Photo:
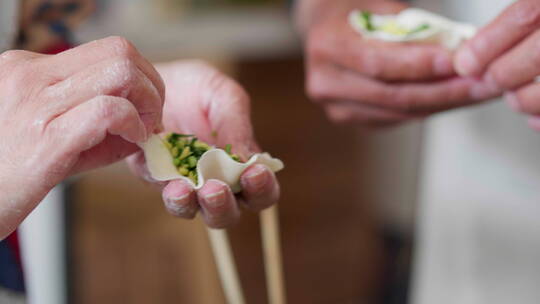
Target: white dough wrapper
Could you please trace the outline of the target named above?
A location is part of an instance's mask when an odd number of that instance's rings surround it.
[[[158,181],[165,181],[181,179],[189,183],[196,189],[201,188],[205,181],[211,179],[216,179],[222,181],[231,187],[232,191],[235,193],[241,192],[240,177],[246,168],[254,164],[262,164],[266,166],[274,172],[281,171],[284,167],[283,161],[273,158],[267,153],[261,153],[253,155],[247,162],[241,163],[233,160],[224,150],[213,148],[204,153],[199,160],[197,164],[198,183],[196,185],[188,178],[179,174],[173,163],[173,158],[160,136],[156,135],[152,135],[146,142],[138,144],[144,152],[146,163],[152,178]]]
[[[462,42],[471,38],[476,34],[477,29],[474,25],[456,22],[442,16],[417,8],[410,8],[402,11],[396,15],[371,15],[371,22],[375,28],[381,28],[384,24],[391,23],[395,24],[405,29],[412,30],[427,24],[428,28],[420,31],[404,35],[391,33],[380,30],[375,30],[369,31],[365,26],[361,19],[361,11],[357,10],[350,13],[349,18],[349,22],[354,29],[365,37],[387,41],[400,42],[421,42],[436,43],[452,50],[458,48]]]

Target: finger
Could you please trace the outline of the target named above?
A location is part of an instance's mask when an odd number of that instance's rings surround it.
[[[450,51],[440,46],[427,44],[417,44],[409,43],[405,44],[384,42],[371,39],[363,39],[348,26],[345,35],[337,35],[330,30],[334,27],[319,27],[326,32],[313,31],[308,40],[308,47],[309,62],[319,63],[317,62],[332,63],[351,70],[364,76],[386,81],[417,81],[452,76],[454,72],[452,61],[452,55]]]
[[[163,190],[162,197],[166,208],[169,213],[175,216],[188,219],[194,218],[199,208],[197,201],[197,197],[196,193],[190,184],[182,180],[175,180],[168,183]]]
[[[534,115],[540,115],[540,84],[534,83],[521,88],[515,92],[507,93],[505,97],[507,101],[512,108],[517,111]]]
[[[144,58],[129,41],[124,38],[115,36],[111,36],[103,39],[84,44],[41,61],[41,65],[48,65],[62,68],[55,69],[52,75],[60,80],[65,79],[72,75],[89,66],[108,59],[117,58],[127,59],[134,62],[137,66],[150,80],[158,91],[162,99],[165,97],[165,87],[161,78],[151,63]]]
[[[538,31],[530,36],[514,48],[499,58],[490,65],[486,73],[487,77],[491,78],[495,85],[507,90],[513,90],[533,81],[540,73],[540,52],[538,52],[538,46],[540,43],[540,31]]]
[[[143,151],[139,151],[129,156],[126,160],[128,167],[134,175],[140,177],[145,181],[149,183],[164,187],[168,183],[155,180],[152,176],[146,164],[146,160]]]
[[[522,0],[516,2],[508,8],[491,23],[479,31],[477,35],[467,42],[457,51],[454,62],[455,68],[460,75],[467,76],[478,75],[483,72],[490,63],[511,48],[528,35],[538,29],[540,25],[540,2],[536,0]]]
[[[245,170],[241,177],[240,181],[242,188],[242,196],[247,208],[255,211],[259,211],[269,207],[278,202],[280,192],[280,188],[274,173],[265,166],[260,164],[256,164]]]
[[[240,212],[236,200],[229,187],[223,182],[216,180],[208,180],[197,193],[198,201],[201,208],[203,217],[207,225],[212,228],[224,228],[233,224],[240,218]]]
[[[334,123],[345,124],[359,124],[368,127],[381,127],[390,126],[407,121],[408,120],[423,117],[418,115],[413,115],[389,110],[356,102],[332,102],[324,105],[327,115]]]
[[[122,58],[113,58],[102,61],[83,69],[64,80],[52,86],[46,88],[45,93],[51,99],[55,101],[42,109],[52,117],[60,116],[64,112],[96,96],[103,96],[107,95],[125,98],[132,102],[139,113],[143,122],[147,128],[147,133],[152,133],[161,122],[162,104],[162,100],[155,86],[133,61]]]
[[[108,134],[102,142],[91,148],[80,153],[78,159],[70,173],[71,174],[76,174],[93,169],[108,165],[120,161],[139,150],[138,146],[129,142],[128,142],[119,136],[115,136]]]
[[[20,50],[9,50],[0,54],[0,77],[8,79],[12,78],[15,71],[25,65],[30,67],[32,64],[32,60],[37,58],[46,57],[48,56],[32,52]],[[28,77],[28,73],[24,73],[26,78]],[[36,72],[33,68],[32,72]],[[26,69],[30,71],[30,68]]]
[[[458,77],[435,82],[419,83],[400,83],[390,84],[378,81],[345,71],[339,71],[332,67],[320,67],[317,71],[309,73],[307,85],[308,95],[317,100],[349,100],[410,114],[427,114],[473,103],[472,99],[488,98],[500,94],[499,88],[490,88],[480,80],[473,78],[462,78]]]
[[[23,60],[27,60],[45,57],[49,57],[49,56],[33,52],[22,50],[9,50],[0,54],[0,63],[4,63]]]
[[[144,126],[134,106],[127,100],[122,98],[109,96],[98,96],[72,109],[49,123],[45,129],[45,136],[49,137],[57,148],[51,156],[51,159],[60,161],[74,159],[82,152],[95,147],[105,140],[108,134],[120,136],[125,142],[134,143],[146,140],[147,134]],[[118,152],[108,149],[103,149],[101,155],[94,155],[96,159],[105,161],[111,158],[110,153],[115,154]]]

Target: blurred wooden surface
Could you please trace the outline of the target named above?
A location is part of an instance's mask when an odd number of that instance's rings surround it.
[[[359,165],[362,154],[357,144],[352,143],[357,135],[354,129],[347,127],[336,127],[327,122],[319,108],[309,103],[303,93],[303,75],[301,58],[287,60],[239,63],[236,67],[236,77],[247,89],[253,99],[253,118],[257,136],[263,148],[285,161],[286,169],[278,174],[283,192],[280,208],[284,263],[289,303],[372,303],[379,289],[381,262],[380,244],[376,236],[372,207],[369,203],[361,200]],[[223,303],[223,297],[205,232],[200,222],[178,220],[168,215],[162,207],[160,196],[156,190],[139,182],[127,172],[123,163],[84,175],[76,184],[72,217],[73,303]],[[266,303],[265,284],[258,221],[256,214],[245,213],[240,224],[231,229],[231,238],[248,303]]]

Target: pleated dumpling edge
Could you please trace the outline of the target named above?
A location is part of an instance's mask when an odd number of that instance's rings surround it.
[[[205,181],[211,179],[216,179],[222,181],[231,187],[232,191],[236,193],[241,191],[240,181],[240,177],[245,170],[250,166],[254,164],[262,164],[266,166],[275,173],[285,168],[281,160],[274,158],[268,153],[259,153],[252,156],[247,162],[243,163],[233,160],[227,152],[221,149],[212,148],[204,153],[197,162],[197,185],[192,180],[180,174],[173,163],[173,157],[165,145],[162,138],[158,135],[152,135],[146,142],[138,144],[143,150],[146,161],[147,167],[153,179],[159,181],[167,181],[181,179],[189,183],[196,189],[201,188]]]

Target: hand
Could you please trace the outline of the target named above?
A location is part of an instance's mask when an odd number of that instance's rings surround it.
[[[540,131],[540,85],[534,81],[540,74],[540,55],[539,51],[540,41],[540,2],[536,0],[521,0],[510,6],[492,22],[478,32],[476,36],[461,47],[456,54],[455,65],[458,72],[462,75],[482,76],[485,80],[501,90],[507,91],[506,96],[509,103],[514,109],[530,115],[529,123],[534,128]]]
[[[0,239],[7,237],[51,189],[69,175],[108,164],[123,158],[137,150],[135,142],[143,141],[160,123],[164,92],[164,86],[160,77],[149,62],[140,56],[130,43],[121,38],[111,37],[84,45],[54,56],[48,56],[22,51],[7,51],[0,56],[0,120],[2,124],[0,131],[0,187],[2,195],[0,199]]]
[[[250,118],[249,98],[243,89],[235,82],[215,69],[200,61],[179,61],[157,67],[167,86],[164,110],[163,124],[165,131],[197,135],[201,140],[220,147],[231,144],[234,153],[239,155],[245,160],[254,153],[260,152],[253,135]],[[207,226],[215,228],[223,228],[231,225],[240,217],[240,206],[256,211],[266,208],[277,202],[280,191],[277,181],[272,171],[262,165],[255,165],[248,168],[241,177],[242,192],[235,196],[227,185],[217,180],[208,180],[200,190],[196,191],[186,182],[178,179],[163,185],[163,200],[168,211],[173,215],[185,218],[193,218],[200,209]],[[148,181],[153,182],[146,167],[143,154],[141,152],[130,157],[128,161],[133,171]]]
[[[397,14],[406,6],[398,2],[382,1],[358,1],[327,1],[323,14],[318,14],[315,21],[301,23],[310,25],[305,28],[305,36],[307,92],[310,97],[321,104],[331,119],[337,122],[352,122],[370,126],[384,126],[424,117],[433,113],[474,103],[501,93],[482,81],[471,77],[458,77],[455,73],[452,62],[452,53],[440,46],[416,43],[394,43],[362,38],[348,23],[347,15],[354,9],[366,9],[379,14]]]

